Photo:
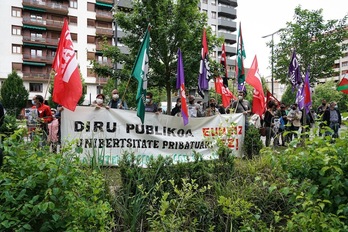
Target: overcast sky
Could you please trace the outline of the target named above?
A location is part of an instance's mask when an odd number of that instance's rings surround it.
[[[269,58],[272,50],[266,46],[266,43],[271,41],[271,36],[264,38],[261,37],[274,33],[281,28],[286,27],[286,22],[292,21],[294,14],[294,9],[301,4],[301,9],[316,10],[323,9],[323,15],[325,20],[332,19],[342,19],[348,12],[348,0],[265,0],[261,1],[257,0],[239,0],[237,10],[237,26],[241,22],[244,46],[246,54],[245,65],[246,68],[250,68],[252,62],[255,55],[257,56],[258,63],[261,76],[271,76],[271,71],[269,63]],[[279,39],[278,35],[274,35],[274,41],[276,44]]]

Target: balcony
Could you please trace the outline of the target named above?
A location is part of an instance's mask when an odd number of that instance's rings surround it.
[[[101,21],[112,22],[113,20],[113,16],[111,11],[97,10],[96,11],[96,19]]]
[[[230,6],[223,5],[219,5],[218,10],[218,12],[219,16],[223,16],[228,17],[234,19],[236,19],[237,12],[236,9]]]
[[[23,80],[28,81],[38,81],[42,80],[41,81],[45,80],[46,81],[48,80],[50,75],[49,73],[35,72],[23,72]]]
[[[46,26],[46,20],[33,18],[29,17],[23,17],[23,24],[31,25],[36,26]]]
[[[37,37],[27,36],[23,36],[23,43],[31,43],[39,45],[47,45],[58,46],[58,39],[50,38]]]
[[[97,0],[97,2],[102,3],[112,4],[113,5],[114,4],[114,0]]]
[[[231,56],[236,55],[236,47],[231,46],[226,44],[225,48],[226,52],[226,54]]]
[[[229,5],[235,7],[239,6],[238,5],[237,1],[239,0],[218,0],[219,5],[220,4],[224,4]]]
[[[66,4],[62,4],[46,0],[23,0],[22,5],[25,7],[31,7],[43,10],[47,12],[64,15],[67,15],[68,13],[68,5]]]
[[[236,22],[230,19],[223,17],[219,17],[218,22],[219,28],[224,27],[224,28],[228,28],[233,31],[235,31],[237,27],[237,26]]]
[[[64,20],[63,19],[59,21],[58,20],[46,19],[46,25],[47,29],[51,30],[60,31],[61,31],[64,23]]]
[[[229,42],[230,43],[236,43],[236,35],[231,33],[232,32],[223,31],[219,31],[218,34],[218,36],[225,39],[225,41]]]
[[[96,27],[96,34],[99,36],[103,36],[112,37],[113,35],[113,30],[112,28],[108,28]]]
[[[52,64],[54,57],[52,56],[40,56],[28,54],[23,54],[23,61],[34,62],[41,62],[41,63],[36,65],[39,66],[43,66],[40,64],[44,62],[45,63]]]

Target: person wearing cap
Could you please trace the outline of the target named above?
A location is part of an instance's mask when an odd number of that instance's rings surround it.
[[[229,112],[236,113],[243,113],[243,114],[245,117],[245,131],[247,131],[249,125],[248,120],[249,122],[248,116],[250,115],[251,111],[251,106],[249,101],[245,99],[246,94],[247,93],[239,89],[238,96],[238,100],[237,100],[232,103],[232,110]]]
[[[203,113],[201,109],[201,106],[197,103],[195,101],[195,97],[192,95],[191,94],[188,98],[189,101],[187,105],[188,107],[189,118],[190,117],[203,117]]]
[[[97,109],[103,108],[103,107],[107,109],[111,108],[109,106],[104,104],[105,98],[106,97],[102,94],[98,94],[96,97],[96,99],[91,106],[95,107]]]
[[[111,93],[112,93],[112,95],[111,99],[108,104],[108,105],[110,108],[119,109],[123,109],[128,110],[128,107],[126,102],[120,98],[119,93],[117,89],[113,89]]]

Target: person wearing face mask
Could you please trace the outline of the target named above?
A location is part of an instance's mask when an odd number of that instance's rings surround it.
[[[330,132],[329,131],[325,132],[325,136],[330,135],[332,134],[332,138],[338,138],[339,136],[338,132],[341,125],[341,120],[342,120],[340,111],[339,110],[336,102],[331,102],[328,109],[324,112],[323,116],[323,120],[326,124],[326,126],[328,126],[333,130],[333,134]]]
[[[179,116],[181,112],[181,98],[177,98],[175,107],[171,110],[171,115],[174,116]]]
[[[120,99],[119,93],[117,89],[113,89],[115,90],[112,90],[112,95],[111,99],[108,104],[108,105],[110,108],[119,109],[123,109],[128,110],[128,108],[127,103],[123,100]]]
[[[292,141],[293,137],[296,138],[297,138],[297,134],[299,129],[301,126],[302,110],[301,112],[298,108],[298,104],[296,103],[292,105],[290,111],[289,110],[287,117],[289,123],[290,121],[290,125],[289,130],[291,133],[288,134],[289,138],[288,136],[289,141]]]
[[[153,94],[151,92],[147,92],[146,97],[145,112],[152,112],[156,113],[158,112],[158,108],[157,104],[153,102]]]
[[[203,113],[201,109],[201,108],[200,104],[196,103],[195,101],[195,97],[192,95],[191,94],[188,98],[189,101],[187,105],[188,107],[189,118],[190,117],[203,117],[204,114]]]
[[[96,97],[96,99],[92,105],[91,106],[95,107],[97,109],[103,108],[103,107],[107,109],[111,108],[109,106],[104,104],[105,96],[102,94],[98,94]]]
[[[229,112],[236,113],[243,113],[243,114],[245,117],[245,131],[247,130],[249,125],[248,120],[249,122],[248,116],[250,115],[251,111],[251,106],[249,101],[245,99],[246,94],[247,93],[242,90],[239,90],[238,95],[238,100],[233,102],[231,108],[233,109]]]

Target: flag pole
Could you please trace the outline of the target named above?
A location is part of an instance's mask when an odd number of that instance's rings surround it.
[[[48,90],[50,88],[50,84],[52,73],[52,69],[51,72],[50,72],[48,81],[47,86],[44,97],[44,101],[46,98]]]

